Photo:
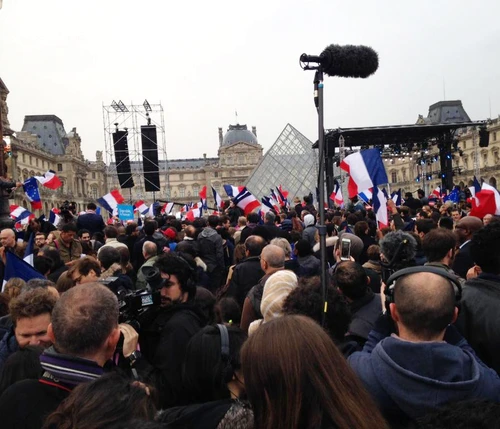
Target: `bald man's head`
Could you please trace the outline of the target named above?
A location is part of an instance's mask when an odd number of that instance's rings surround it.
[[[279,268],[283,268],[285,261],[285,254],[284,250],[280,247],[275,245],[269,244],[262,250],[261,256],[261,260],[265,260],[268,266],[272,269]]]
[[[7,248],[11,248],[15,247],[16,242],[15,233],[12,229],[2,229],[0,233],[0,243],[3,247]]]
[[[471,239],[473,234],[484,226],[480,218],[472,216],[466,216],[458,221],[456,224],[455,229],[458,239],[460,243],[464,243],[466,241]]]
[[[407,275],[397,280],[394,290],[394,302],[401,324],[410,332],[417,337],[423,340],[433,338],[441,333],[453,320],[455,309],[455,294],[453,286],[446,278],[434,273],[421,272]]]

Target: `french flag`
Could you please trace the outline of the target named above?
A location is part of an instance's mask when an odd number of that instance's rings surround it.
[[[476,177],[475,175],[473,178],[473,186],[469,187],[469,188],[472,198],[475,198],[476,193],[480,192],[481,190],[481,186],[479,182]],[[476,203],[478,202],[476,199]]]
[[[49,222],[53,224],[56,228],[57,227],[61,220],[61,216],[58,214],[60,213],[59,209],[55,208],[54,208],[50,211],[49,216]]]
[[[372,188],[370,188],[359,193],[358,195],[365,203],[369,204],[370,200],[372,200],[373,196]]]
[[[241,186],[239,187],[231,185],[223,185],[225,191],[227,195],[231,198],[233,198],[237,196],[245,187]]]
[[[159,209],[160,204],[159,202],[155,202],[153,203],[152,203],[148,209],[146,216],[153,217],[153,219],[156,215],[158,207]]]
[[[381,229],[389,226],[387,207],[387,200],[386,193],[382,190],[375,186],[373,194],[373,207],[380,230]]]
[[[42,176],[35,176],[35,179],[39,181],[42,185],[50,189],[55,190],[62,186],[62,182],[61,181],[53,170],[49,170]]]
[[[23,207],[15,205],[11,205],[10,208],[10,216],[17,222],[21,222],[22,224],[26,224],[30,221],[28,220],[35,217],[33,214]]]
[[[117,206],[125,201],[123,197],[118,190],[112,190],[111,192],[100,198],[97,201],[100,205],[108,211],[108,212],[113,213],[116,208],[117,210]]]
[[[498,191],[493,187],[485,182],[483,182],[481,190],[475,194],[475,196],[472,200],[472,208],[469,215],[478,217],[482,219],[485,215],[489,214],[496,215],[500,215],[500,195]]]
[[[261,203],[248,191],[246,187],[243,187],[243,189],[235,198],[234,196],[234,201],[235,205],[239,207],[243,210],[245,215],[246,215],[252,212],[257,208],[261,207]]]
[[[329,198],[336,204],[339,206],[343,205],[344,201],[343,200],[342,190],[338,181],[336,179],[334,182],[334,188]]]
[[[33,176],[24,182],[23,187],[26,197],[31,205],[31,209],[34,210],[38,209],[42,209],[42,204],[37,181]]]
[[[203,213],[203,205],[198,203],[192,207],[186,214],[185,218],[191,222],[198,218],[202,217]]]
[[[395,204],[397,206],[401,206],[402,202],[401,188],[399,188],[398,191],[396,191],[391,194],[391,198]]]
[[[215,203],[216,203],[216,207],[221,208],[225,207],[224,206],[221,196],[218,193],[213,187],[211,187]]]
[[[340,167],[349,174],[348,188],[349,198],[351,198],[363,191],[378,185],[388,183],[388,179],[383,162],[378,149],[368,149],[349,155],[341,162]]]
[[[148,207],[141,199],[134,204],[135,211],[137,211],[141,214],[144,215],[148,212],[149,208]]]
[[[441,186],[438,186],[437,188],[432,191],[432,193],[435,197],[440,199],[442,195],[442,191]]]
[[[199,193],[200,200],[203,208],[206,209],[207,209],[207,188],[205,185]]]
[[[162,206],[161,211],[162,214],[166,214],[166,215],[170,214],[174,205],[174,203],[172,202],[168,203],[168,202]]]
[[[25,251],[24,255],[23,260],[32,266],[34,265],[34,239],[35,235],[34,231],[31,235],[26,248]]]

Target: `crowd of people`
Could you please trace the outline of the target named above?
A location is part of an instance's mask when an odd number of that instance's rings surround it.
[[[421,191],[416,199],[409,193],[400,207],[389,199],[390,226],[379,229],[372,209],[355,197],[345,207],[325,209],[327,266],[326,289],[321,280],[319,214],[309,195],[282,206],[280,213],[268,211],[262,219],[258,213],[245,214],[230,201],[225,212],[188,221],[160,214],[143,222],[105,222],[92,202],[81,215],[70,211],[56,228],[43,218],[31,220],[22,235],[11,229],[0,230],[0,280],[7,280],[0,296],[0,411],[2,428],[135,428],[272,429],[395,428],[498,428],[500,402],[500,218],[490,214],[483,219],[470,216],[468,202],[431,204]],[[22,257],[30,240],[35,244],[34,268],[42,275],[27,281],[15,277],[4,279],[7,251]]]

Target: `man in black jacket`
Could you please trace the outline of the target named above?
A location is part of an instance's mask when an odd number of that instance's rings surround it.
[[[198,236],[197,240],[199,248],[199,256],[207,266],[207,271],[210,282],[210,289],[214,294],[221,285],[225,266],[224,262],[223,241],[221,235],[217,232],[216,227],[218,226],[219,220],[218,216],[212,215],[208,217],[208,226],[204,228]]]
[[[479,218],[472,216],[467,216],[459,220],[455,226],[455,233],[459,244],[459,248],[455,256],[455,259],[452,268],[456,274],[465,279],[468,270],[474,266],[474,261],[471,255],[471,240],[474,233],[483,227],[483,223]]]
[[[193,335],[206,325],[206,320],[203,314],[193,302],[196,294],[196,285],[193,279],[196,269],[196,263],[185,254],[181,256],[175,253],[169,253],[160,256],[153,266],[160,270],[162,281],[160,285],[161,305],[153,320],[141,329],[140,338],[141,352],[146,359],[139,359],[136,363],[137,370],[149,382],[156,386],[160,395],[161,408],[166,408],[183,404],[182,367],[187,345]]]
[[[351,261],[340,262],[335,272],[333,279],[333,283],[346,298],[349,304],[352,315],[352,320],[347,335],[353,338],[361,344],[364,344],[378,317],[382,311],[380,295],[373,292],[369,286],[369,278],[361,265]]]
[[[97,232],[101,232],[104,230],[105,226],[102,216],[96,213],[97,206],[93,203],[89,203],[87,206],[87,210],[85,214],[78,216],[77,223],[77,230],[85,229],[89,230],[91,236]]]
[[[118,300],[105,286],[93,283],[74,287],[63,294],[52,311],[52,320],[48,327],[48,335],[55,344],[41,355],[40,360],[44,373],[39,380],[27,379],[11,386],[0,396],[0,414],[2,418],[1,429],[33,429],[42,427],[45,419],[69,394],[78,384],[98,378],[104,373],[104,366],[112,357],[120,336],[120,329],[118,325]],[[135,349],[138,337],[130,338],[130,348]]]
[[[245,298],[252,287],[257,284],[264,275],[265,274],[261,267],[260,260],[261,253],[266,244],[265,240],[261,236],[251,235],[245,241],[246,253],[246,258],[234,267],[233,273],[227,294],[229,297],[234,297],[242,309]]]

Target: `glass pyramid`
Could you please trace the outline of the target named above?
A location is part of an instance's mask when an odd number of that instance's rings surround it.
[[[317,153],[312,149],[313,143],[291,125],[287,124],[282,132],[273,145],[266,153],[261,161],[248,178],[246,185],[249,191],[259,199],[270,194],[270,190],[280,185],[289,193],[288,199],[293,207],[292,199],[296,196],[300,198],[311,193],[315,196],[318,174],[318,164]]]

